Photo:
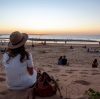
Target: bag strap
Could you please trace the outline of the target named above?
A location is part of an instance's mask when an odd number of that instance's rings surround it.
[[[60,96],[61,99],[63,97],[61,93],[60,89],[57,83],[54,79],[52,75],[52,80],[53,80],[55,84],[57,89],[58,89]]]
[[[42,73],[45,75],[46,75],[51,78],[52,82],[53,80],[55,84],[57,89],[58,89],[60,96],[61,99],[62,97],[62,95],[59,87],[57,83],[53,77],[52,75],[51,77],[45,72]]]
[[[31,88],[33,89],[28,93],[27,99],[30,99],[30,95],[32,95],[32,99],[36,98],[35,97],[35,93],[36,85],[35,83]]]

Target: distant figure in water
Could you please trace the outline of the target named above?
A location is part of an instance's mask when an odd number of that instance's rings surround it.
[[[96,68],[98,65],[97,59],[95,59],[92,64],[92,68]]]

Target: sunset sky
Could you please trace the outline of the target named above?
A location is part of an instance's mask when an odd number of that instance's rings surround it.
[[[24,32],[31,34],[53,34],[59,34],[63,33],[70,34],[79,34],[77,33],[84,34],[100,34],[100,0],[0,0],[0,33],[10,33],[17,30],[17,31]]]

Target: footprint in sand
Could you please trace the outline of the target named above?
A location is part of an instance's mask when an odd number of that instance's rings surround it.
[[[89,71],[87,70],[81,70],[84,71]]]
[[[90,70],[93,71],[99,71],[97,70]]]
[[[2,92],[0,92],[1,95],[4,95],[8,92],[4,91]]]
[[[85,75],[84,75],[81,77],[89,77]]]
[[[76,83],[77,83],[88,86],[88,85],[92,84],[91,83],[84,80],[77,80],[73,82]]]
[[[80,72],[80,74],[89,74],[86,72]]]
[[[68,75],[62,74],[59,76],[66,76]]]
[[[7,74],[3,73],[0,73],[0,75],[5,76]]]
[[[52,72],[60,72],[60,69],[52,69]]]
[[[73,73],[73,71],[71,70],[66,70],[65,73]]]
[[[0,78],[0,82],[2,82],[6,80],[4,78]]]
[[[99,75],[100,73],[93,73],[90,75]]]
[[[69,72],[65,72],[70,74],[74,72],[70,71]]]
[[[69,71],[79,71],[77,70],[73,70],[75,69],[71,70]]]

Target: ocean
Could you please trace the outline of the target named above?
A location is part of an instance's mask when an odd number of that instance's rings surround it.
[[[41,34],[41,35],[33,35],[33,34],[29,34],[29,38],[36,38],[36,39],[72,39],[72,40],[95,40],[95,41],[100,41],[100,35],[95,35],[95,34],[93,34],[91,35],[90,33],[89,35],[81,35],[81,34],[75,34],[74,36],[73,34]],[[70,41],[66,43],[79,43],[80,44],[80,43],[83,43],[83,44],[85,43],[86,44],[86,43],[90,43],[90,44],[92,43],[92,44],[98,44],[98,42],[72,42],[72,41]],[[6,38],[9,38],[9,34],[3,34],[0,36],[0,39],[5,38],[6,39]],[[62,42],[58,42],[58,43],[62,43]],[[48,42],[47,42],[48,43]],[[53,43],[53,42],[52,43]],[[64,43],[64,42],[63,43]]]

